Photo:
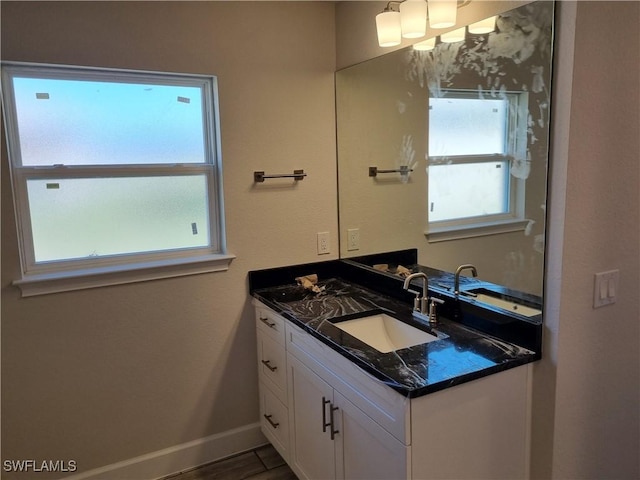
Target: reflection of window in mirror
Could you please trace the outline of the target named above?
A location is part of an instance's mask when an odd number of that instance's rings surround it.
[[[477,91],[456,91],[447,91],[443,97],[431,97],[429,101],[428,169],[429,239],[434,241],[523,229],[525,176],[513,170],[513,160],[526,161],[527,110],[527,92],[502,92],[495,96],[479,96]]]

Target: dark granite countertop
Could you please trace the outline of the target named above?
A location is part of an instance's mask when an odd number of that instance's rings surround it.
[[[353,281],[354,272],[340,264],[345,262],[334,261],[327,264],[313,264],[295,269],[273,269],[273,276],[269,278],[269,271],[250,272],[250,287],[252,296],[295,324],[401,394],[410,397],[417,397],[537,360],[541,356],[539,352],[513,342],[468,326],[459,319],[453,321],[450,308],[444,308],[435,327],[411,315],[411,303],[370,288],[377,279],[368,278],[363,284]],[[335,326],[330,320],[363,312],[383,312],[438,337],[436,341],[386,353],[381,353]],[[325,288],[320,294],[303,289],[295,283],[294,276],[305,271],[309,273],[320,273],[318,285]],[[489,322],[501,326],[496,332],[509,331],[509,323],[527,324],[521,319],[502,318],[500,322]],[[446,274],[439,279],[432,270],[433,283],[439,282],[447,294]],[[329,272],[345,275],[329,276]],[[535,325],[526,325],[536,331]],[[359,278],[362,272],[356,272]]]

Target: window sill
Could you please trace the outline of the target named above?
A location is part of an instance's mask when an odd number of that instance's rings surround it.
[[[429,243],[492,235],[514,232],[524,231],[529,223],[529,220],[518,219],[516,220],[506,220],[490,224],[475,224],[431,228],[424,233]]]
[[[236,256],[227,254],[212,254],[197,257],[157,261],[134,264],[77,270],[70,272],[61,272],[29,275],[25,275],[22,279],[14,281],[13,285],[19,287],[22,293],[22,297],[26,297],[93,288],[198,274],[228,270],[230,263]]]

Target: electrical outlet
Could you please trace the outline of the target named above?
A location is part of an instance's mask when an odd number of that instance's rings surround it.
[[[329,232],[317,232],[317,251],[318,255],[326,254],[330,254],[330,241]]]
[[[353,229],[347,229],[347,251],[359,250],[360,247],[359,242],[359,231],[358,227]]]

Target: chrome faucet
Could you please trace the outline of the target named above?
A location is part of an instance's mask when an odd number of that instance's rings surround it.
[[[460,274],[463,270],[470,269],[473,277],[477,277],[477,271],[475,266],[471,264],[463,264],[458,267],[455,273],[454,282],[454,294],[457,295],[460,293],[459,288]]]
[[[407,290],[412,293],[416,294],[414,301],[414,313],[417,312],[428,317],[428,278],[426,274],[422,272],[417,272],[409,275],[405,278],[404,282],[403,289]],[[420,297],[420,292],[409,289],[411,281],[415,278],[423,278],[422,293]]]

